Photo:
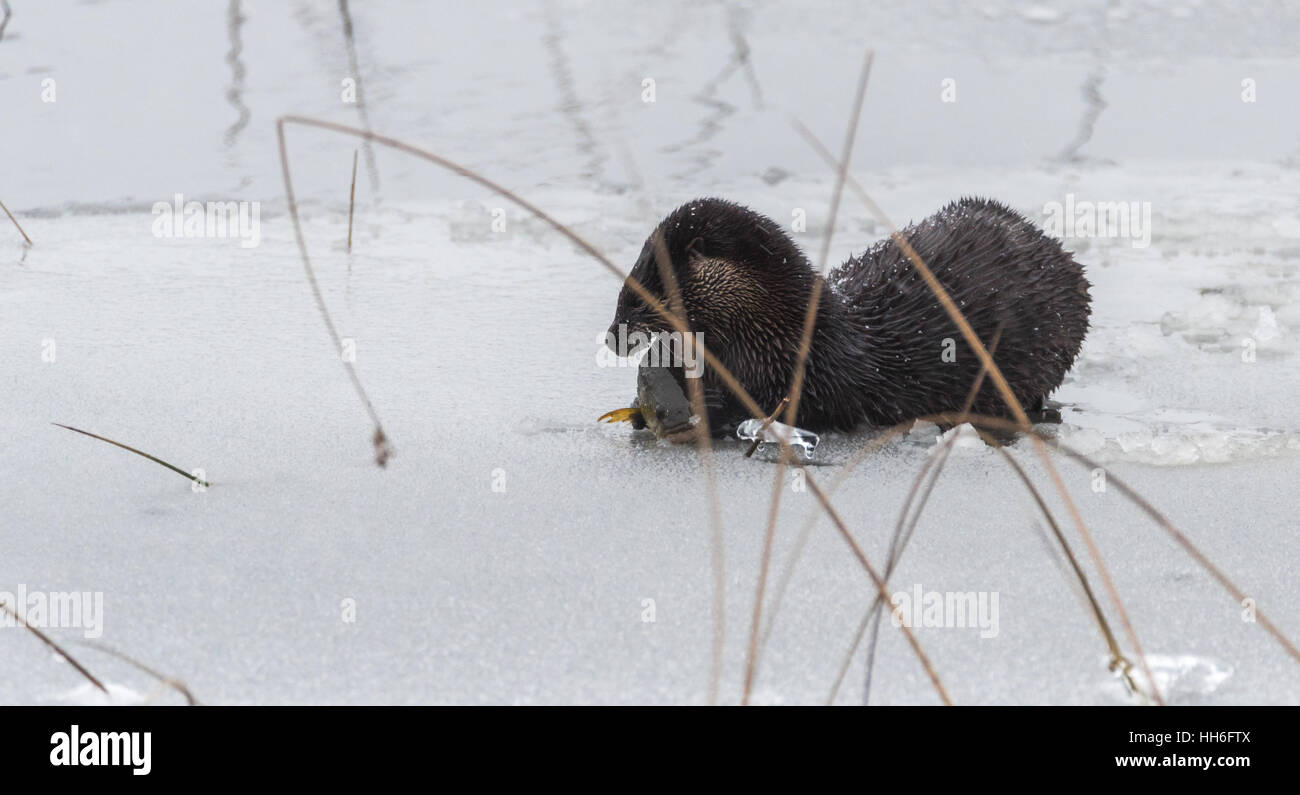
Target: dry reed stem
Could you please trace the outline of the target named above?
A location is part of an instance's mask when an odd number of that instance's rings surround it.
[[[200,486],[206,488],[212,486],[209,482],[201,479],[195,475],[185,471],[176,466],[156,457],[137,449],[116,441],[78,428],[58,423],[51,424],[110,444],[138,455],[165,467],[187,478]]]
[[[924,506],[936,483],[943,466],[958,437],[955,433],[928,456],[906,495],[889,547],[885,577],[888,581],[899,561],[903,550],[909,542]],[[868,623],[875,617],[868,649],[863,697],[864,705],[868,703],[878,636],[881,600],[877,595],[859,625],[849,650],[845,656],[827,700],[828,704],[833,703],[859,646]],[[913,501],[932,464],[936,470],[928,483],[924,498],[905,530],[905,523]],[[984,381],[986,370],[981,367],[963,403],[961,414],[968,413]],[[1003,324],[999,323],[990,342],[990,356],[994,354],[1001,337]]]
[[[704,465],[710,517],[710,559],[712,575],[712,604],[713,626],[709,683],[707,694],[709,705],[716,704],[719,696],[725,640],[726,613],[725,600],[724,539],[717,487],[715,462],[711,435],[702,387],[698,378],[687,378],[687,386],[693,414],[700,422],[695,428],[695,440]],[[654,248],[656,261],[669,299],[670,310],[684,326],[687,318],[674,270],[663,238],[656,235]],[[692,336],[682,336],[682,345],[694,344]]]
[[[1072,549],[1038,489],[1034,485],[1025,471],[1005,447],[1000,445],[994,445],[1013,469],[1029,491],[1052,531],[1053,535],[1062,548],[1073,572],[1084,593],[1089,608],[1096,620],[1112,658],[1112,665],[1120,667],[1126,683],[1133,692],[1139,692],[1130,675],[1131,664],[1123,654],[1089,582]]]
[[[284,122],[295,117],[281,117],[277,122],[277,135],[288,208],[294,228],[296,241],[308,280],[319,311],[334,344],[334,352],[343,365],[356,392],[375,427],[372,441],[378,466],[384,468],[392,452],[388,438],[372,402],[363,386],[352,362],[342,356],[343,343],[327,307],[308,254],[291,177],[286,141],[284,133]]]
[[[70,664],[95,687],[107,696],[109,693],[105,686],[66,650],[43,632],[27,623],[25,619],[6,603],[0,600],[0,609],[14,618],[19,624],[37,637],[49,648]]]
[[[186,699],[188,706],[201,706],[201,702],[195,697],[185,683],[172,677],[162,674],[141,662],[120,651],[99,643],[83,642],[81,644],[88,647],[117,658],[127,663],[158,681],[161,685],[174,689]]]
[[[347,240],[347,250],[350,252],[352,248],[354,209],[355,203],[355,192],[358,157],[358,152],[354,149],[354,157],[352,170],[349,200],[348,231]]]
[[[886,584],[870,563],[843,521],[839,516],[802,462],[798,462],[798,466],[805,469],[807,485],[818,499],[852,550],[855,556],[870,577],[880,598],[889,601],[889,596]],[[953,705],[934,668],[925,654],[911,629],[904,624],[900,624],[899,628],[923,666],[933,686],[945,705]]]
[[[319,292],[305,254],[305,249],[291,192],[283,128],[288,123],[317,128],[365,139],[430,162],[496,192],[550,226],[596,260],[629,287],[659,316],[683,336],[689,336],[691,330],[639,282],[629,276],[587,241],[547,213],[503,186],[459,164],[396,139],[338,123],[294,115],[285,115],[276,120],[282,162],[300,249],[311,281],[318,296]],[[698,348],[706,363],[753,417],[762,421],[766,414],[734,375],[701,341]],[[899,627],[918,656],[944,703],[950,703],[945,690],[909,628]],[[875,573],[841,520],[835,524],[853,549],[858,560],[869,574]],[[800,468],[805,470],[806,482],[818,497],[819,501],[834,519],[838,516],[804,465],[797,463]],[[779,438],[783,453],[793,458],[793,452],[787,440]],[[327,325],[334,330],[327,317]]]
[[[28,247],[33,246],[32,242],[17,220],[4,204],[1,200],[0,202],[0,209],[2,209],[20,233]]]
[[[759,428],[755,439],[744,455],[747,458],[752,457],[762,442],[762,435],[771,425],[775,418],[789,402],[789,397],[784,397],[773,411],[762,423]]]
[[[718,492],[714,451],[702,391],[698,379],[689,379],[688,394],[693,413],[702,419],[696,438],[697,448],[702,456],[709,516],[710,536],[710,563],[712,574],[712,630],[711,659],[707,695],[708,704],[712,705],[717,703],[721,677],[726,625],[724,536]],[[680,299],[679,288],[662,240],[658,240],[655,247],[656,261],[670,295]],[[629,149],[622,147],[624,162],[633,179],[642,212],[648,216],[652,214],[644,196],[644,182]],[[670,302],[678,320],[685,324],[685,312],[680,300]],[[683,344],[692,341],[691,337],[683,337]]]
[[[767,617],[759,647],[760,657],[772,632],[785,593],[812,529],[821,515],[821,510],[811,512],[804,524],[788,556],[784,567],[770,598],[771,605],[766,610]],[[888,442],[904,433],[913,423],[909,420],[886,429],[869,443],[858,450],[842,467],[828,488],[828,494],[833,495],[857,467],[871,454],[884,447]]]
[[[1107,469],[1107,484],[1113,484],[1125,496],[1145,513],[1175,541],[1204,570],[1239,603],[1248,597],[1233,581],[1208,559],[1206,555],[1160,511],[1112,472]],[[1270,620],[1256,607],[1255,619],[1284,649],[1295,661],[1300,662],[1300,649]],[[967,420],[977,427],[983,426],[1001,430],[1020,431],[1019,427],[1014,423],[998,417],[972,415]],[[1100,468],[1100,464],[1094,459],[1057,442],[1052,446],[1058,451],[1092,469]],[[1031,428],[1030,432],[1041,444],[1045,441],[1041,433]],[[953,415],[935,415],[941,419],[946,418],[951,419]]]
[[[832,193],[827,226],[823,236],[818,272],[813,284],[806,310],[788,398],[785,402],[786,425],[795,426],[804,378],[804,369],[809,352],[824,282],[824,276],[848,168],[855,140],[874,54],[867,50],[860,73],[843,147],[843,153]],[[756,672],[755,668],[764,597],[784,481],[789,461],[787,456],[790,448],[786,445],[775,470],[758,577],[755,588],[754,605],[747,659],[742,704],[747,704]]]
[[[932,272],[889,218],[859,184],[850,175],[846,181],[863,203],[890,231],[891,237],[916,269],[989,374],[1015,420],[1019,431],[1029,431],[1032,427],[1024,410],[1010,388],[1009,384],[964,316]],[[1107,567],[1093,538],[1041,440],[1033,436],[1035,449],[1049,474],[1089,552],[1137,655],[1153,691],[1154,700],[1163,706],[1163,701],[1130,618]],[[815,150],[833,167],[839,167],[834,158],[806,127],[796,120],[794,125]]]
[[[916,526],[958,437],[955,428],[953,434],[928,457],[912,484],[904,501],[890,544],[886,562],[886,581],[891,577],[901,557],[902,552],[914,534]],[[833,701],[860,643],[867,621],[874,616],[868,649],[863,696],[864,705],[868,703],[878,637],[882,602],[877,598],[873,602],[858,630],[831,692],[829,701]],[[963,403],[961,415],[968,415],[988,372],[982,365]],[[925,492],[911,519],[907,522],[908,513],[923,481],[932,465],[935,471],[926,485]],[[989,343],[990,358],[994,356],[1005,324],[1000,321]]]

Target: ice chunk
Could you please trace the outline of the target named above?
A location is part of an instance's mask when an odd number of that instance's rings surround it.
[[[1167,702],[1177,704],[1199,704],[1218,689],[1234,672],[1233,666],[1215,659],[1191,654],[1147,654],[1146,660],[1160,692]],[[1108,682],[1104,689],[1108,694],[1120,700],[1132,703],[1133,697],[1119,680]],[[1149,682],[1141,665],[1135,660],[1129,672],[1137,686],[1144,692],[1150,692]]]
[[[800,452],[806,460],[811,458],[813,452],[819,441],[818,435],[809,431],[775,421],[763,428],[763,421],[756,419],[749,419],[738,425],[736,433],[738,438],[744,441],[753,441],[759,437],[760,428],[762,432],[762,445],[770,444],[779,446],[781,440],[785,439],[792,448]]]

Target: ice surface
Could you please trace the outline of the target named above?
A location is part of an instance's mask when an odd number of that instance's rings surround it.
[[[287,132],[307,243],[340,336],[355,341],[356,366],[396,450],[385,471],[372,464],[371,428],[312,302],[285,211],[273,119],[291,111],[359,124],[357,109],[338,101],[349,68],[334,4],[237,3],[246,21],[232,27],[226,6],[135,2],[19,4],[0,44],[0,191],[37,245],[28,250],[0,218],[0,588],[104,593],[104,642],[187,684],[204,703],[701,703],[707,700],[712,619],[710,502],[699,453],[593,421],[635,394],[634,369],[596,366],[620,282],[546,226],[489,192],[406,156],[377,148],[377,191],[362,154],[353,252],[344,251],[353,140],[295,127]],[[1093,329],[1064,387],[1058,439],[1098,459],[1105,476],[1055,455],[1053,461],[1100,548],[1160,682],[1175,703],[1300,703],[1300,667],[1112,483],[1122,478],[1163,511],[1292,638],[1300,637],[1300,432],[1300,114],[1296,10],[1275,6],[1269,19],[1231,2],[1202,2],[1190,16],[1147,3],[1037,2],[1029,11],[994,1],[923,12],[910,3],[733,5],[567,3],[509,8],[387,2],[353,4],[361,71],[373,127],[469,164],[551,212],[627,268],[652,225],[675,204],[701,194],[729,196],[785,222],[805,209],[804,250],[819,251],[833,178],[788,124],[793,115],[837,149],[864,48],[877,49],[853,172],[897,223],[921,217],[959,194],[994,195],[1034,218],[1062,197],[1151,202],[1151,246],[1112,239],[1069,239],[1093,284]],[[994,449],[962,442],[947,462],[892,584],[1000,594],[1000,634],[921,627],[917,635],[957,703],[1116,703],[1099,632],[1043,540],[1036,504]],[[789,579],[760,663],[754,701],[817,704],[826,699],[872,593],[848,546],[791,474],[779,509],[772,580]],[[811,471],[870,560],[881,563],[915,476],[935,449],[940,430],[924,425],[855,463],[879,432],[822,435]],[[715,451],[725,564],[726,629],[720,701],[738,702],[775,467],[726,440]],[[150,206],[179,192],[198,200],[262,200],[262,242],[153,237]],[[27,632],[0,631],[9,674],[0,679],[0,704],[90,702],[98,697]],[[872,690],[872,703],[935,703],[936,697],[903,639],[885,625]],[[135,669],[78,646],[80,629],[49,630],[125,700],[180,701]],[[847,193],[829,255],[838,263],[885,232]],[[1022,440],[1009,449],[1039,488],[1097,585],[1095,569],[1034,449]],[[49,423],[81,426],[206,473],[214,486],[198,494],[174,472]],[[1081,88],[1096,70],[1105,106],[1074,159],[1062,160],[1087,113]],[[860,650],[837,701],[860,703],[863,672]],[[754,82],[733,61],[735,31],[748,43]],[[244,77],[236,86],[228,53],[237,34]],[[1240,102],[1242,78],[1259,81],[1259,103]],[[957,103],[939,102],[942,79],[957,76]],[[44,79],[57,80],[57,102],[40,102]],[[656,80],[657,102],[640,101],[645,78]]]

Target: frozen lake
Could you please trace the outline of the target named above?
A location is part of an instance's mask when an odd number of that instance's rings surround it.
[[[1257,16],[1230,3],[1053,3],[806,5],[543,3],[465,8],[408,2],[352,2],[350,48],[337,3],[216,3],[185,10],[142,2],[17,4],[0,40],[1,197],[36,243],[32,248],[0,217],[0,591],[102,593],[102,642],[183,681],[206,703],[704,703],[708,698],[713,619],[709,503],[699,455],[594,420],[633,397],[635,370],[596,366],[599,341],[612,317],[620,282],[542,223],[469,182],[388,149],[361,150],[353,251],[345,250],[353,139],[297,127],[287,133],[304,231],[326,302],[395,448],[386,470],[373,465],[369,425],[310,296],[285,206],[274,119],[289,112],[371,127],[479,170],[558,217],[626,269],[661,215],[695,195],[726,195],[784,222],[805,211],[804,250],[819,250],[834,177],[789,124],[795,117],[838,151],[864,50],[876,51],[852,172],[897,224],[923,217],[958,195],[992,195],[1044,224],[1051,201],[1135,202],[1150,208],[1149,238],[1065,237],[1093,283],[1093,330],[1063,388],[1060,438],[1142,492],[1292,638],[1300,637],[1300,491],[1300,87],[1300,12],[1279,7]],[[994,449],[962,446],[951,457],[891,587],[999,594],[998,633],[921,627],[915,631],[955,703],[1130,703],[1108,671],[1098,629],[1042,541],[1037,508]],[[1096,473],[1055,456],[1172,703],[1300,703],[1300,665],[1116,488],[1094,491]],[[799,554],[762,656],[753,699],[767,704],[825,702],[872,592],[843,539],[822,518]],[[726,630],[719,702],[739,702],[774,466],[725,441],[715,456],[725,541]],[[934,428],[918,428],[859,463],[831,498],[867,555],[880,566],[912,480],[934,448]],[[97,702],[96,693],[28,634],[10,628],[0,639],[14,674],[0,681],[0,704]],[[259,239],[156,237],[154,202],[259,202]],[[871,703],[936,703],[937,697],[899,632],[883,626]],[[83,627],[48,630],[110,684],[116,701],[177,700],[130,667],[81,645]],[[780,578],[817,503],[808,491],[784,491],[769,586]],[[885,228],[846,193],[830,251],[835,263],[882,237]],[[49,423],[85,427],[207,475],[214,487],[200,494],[172,472]],[[812,475],[828,486],[873,433],[824,436]],[[1023,440],[1010,450],[1048,495],[1050,476]],[[837,694],[837,703],[862,703],[861,651]],[[1049,500],[1089,571],[1085,551],[1054,494]],[[355,76],[363,104],[341,100]]]

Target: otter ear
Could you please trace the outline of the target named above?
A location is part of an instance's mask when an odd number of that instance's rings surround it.
[[[708,267],[710,259],[688,246],[686,253],[686,269],[687,273],[693,276],[697,275],[703,269]]]

